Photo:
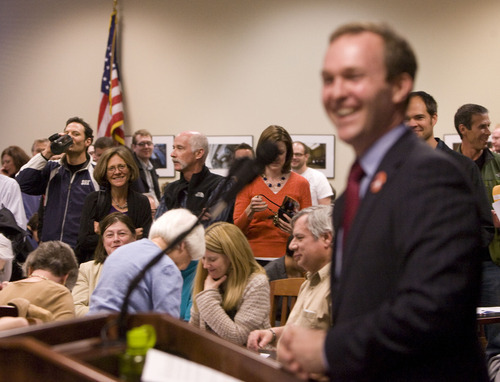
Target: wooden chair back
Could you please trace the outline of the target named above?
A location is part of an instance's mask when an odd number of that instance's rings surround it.
[[[280,326],[284,326],[290,312],[293,308],[297,299],[298,293],[302,284],[306,279],[302,277],[297,278],[290,278],[274,280],[270,282],[270,295],[271,301],[270,322],[271,326],[275,326],[279,316],[279,320]]]

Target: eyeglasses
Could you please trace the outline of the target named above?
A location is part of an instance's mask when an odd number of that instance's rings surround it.
[[[122,239],[126,237],[130,236],[130,233],[125,231],[121,231],[117,232],[106,232],[103,237],[109,240],[110,239],[114,239],[116,234],[118,237],[118,238]]]
[[[147,142],[142,142],[135,144],[138,146],[142,147],[146,147],[146,146],[150,147],[154,145],[153,142],[149,141]]]
[[[123,172],[128,168],[127,165],[121,164],[120,165],[114,166],[107,168],[107,172],[111,174],[115,172],[117,169],[119,172]]]
[[[302,157],[306,154],[298,153],[293,153],[293,156],[296,157]]]

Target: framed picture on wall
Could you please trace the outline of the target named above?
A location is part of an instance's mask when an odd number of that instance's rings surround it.
[[[458,151],[458,148],[461,143],[461,139],[459,135],[457,134],[444,134],[443,139],[444,143],[449,147],[455,151]],[[491,135],[489,136],[487,145],[491,150],[492,144],[491,139]]]
[[[242,143],[245,143],[253,147],[253,136],[249,135],[237,135],[233,136],[219,135],[214,136],[207,136],[209,144],[209,152],[205,163],[211,172],[224,176],[226,176],[229,169],[234,159],[234,152],[236,147]]]
[[[307,165],[324,173],[327,178],[335,178],[335,135],[301,135],[291,134],[292,141],[299,141],[305,144],[310,148],[311,152],[308,164]]]
[[[153,136],[152,139],[154,145],[153,152],[151,157],[151,161],[155,167],[159,177],[175,177],[175,172],[174,167],[170,155],[172,151],[174,139],[174,135],[168,135],[164,136]],[[128,135],[125,139],[125,143],[128,147],[132,148],[132,137]]]
[[[456,151],[461,143],[461,139],[459,135],[457,134],[444,134],[443,139],[444,143],[453,150]]]

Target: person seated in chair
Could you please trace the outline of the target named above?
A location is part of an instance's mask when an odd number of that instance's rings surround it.
[[[264,267],[269,280],[270,281],[289,278],[304,277],[305,270],[300,267],[294,259],[294,255],[293,250],[290,249],[290,244],[293,239],[293,235],[290,235],[287,241],[286,246],[285,256],[283,256],[266,264]]]
[[[285,325],[293,324],[316,329],[327,329],[331,324],[330,297],[330,270],[332,250],[333,231],[331,214],[332,206],[320,205],[302,209],[292,220],[293,238],[289,246],[294,253],[294,258],[300,266],[307,271],[306,280],[301,286],[296,303]],[[271,344],[275,344],[282,334],[285,326],[268,329],[254,330],[248,335],[247,348],[257,351]]]
[[[264,270],[254,258],[249,244],[243,232],[236,226],[230,223],[218,222],[208,227],[205,233],[206,252],[199,263],[193,285],[193,305],[191,309],[190,323],[196,327],[214,333],[220,337],[239,345],[244,345],[251,330],[263,327],[270,327],[269,322],[270,299],[269,294],[269,283]]]
[[[18,309],[20,316],[37,318],[44,322],[51,321],[56,321],[74,318],[75,314],[73,300],[70,290],[75,284],[78,273],[78,264],[73,251],[69,245],[59,241],[49,241],[40,244],[38,248],[29,254],[23,266],[23,271],[27,278],[10,283],[0,291],[0,305],[14,304]]]

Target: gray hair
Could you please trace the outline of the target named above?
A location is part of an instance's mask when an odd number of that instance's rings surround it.
[[[331,205],[319,205],[306,208],[300,211],[293,217],[292,222],[292,228],[293,228],[297,220],[303,216],[307,216],[307,227],[315,239],[317,240],[320,236],[329,232],[334,236],[332,221],[332,213],[333,209]]]
[[[193,132],[188,132],[191,134],[189,138],[189,143],[191,147],[191,151],[195,151],[200,149],[204,149],[204,154],[202,160],[204,163],[209,152],[209,148],[208,141],[207,137],[203,134],[198,132],[191,131]]]
[[[197,218],[189,210],[180,208],[168,211],[156,220],[151,227],[149,235],[149,240],[158,237],[162,239],[167,243],[171,243],[175,238],[188,229],[196,222]],[[204,229],[202,225],[197,225],[193,230],[183,241],[185,242],[187,250],[192,260],[198,260],[205,254],[205,246]]]
[[[44,270],[48,271],[57,277],[61,277],[68,275],[65,285],[71,290],[76,283],[78,272],[78,263],[71,247],[65,243],[58,241],[48,241],[42,243],[32,252],[28,256],[23,266],[23,270],[24,276],[28,276],[28,271]]]

